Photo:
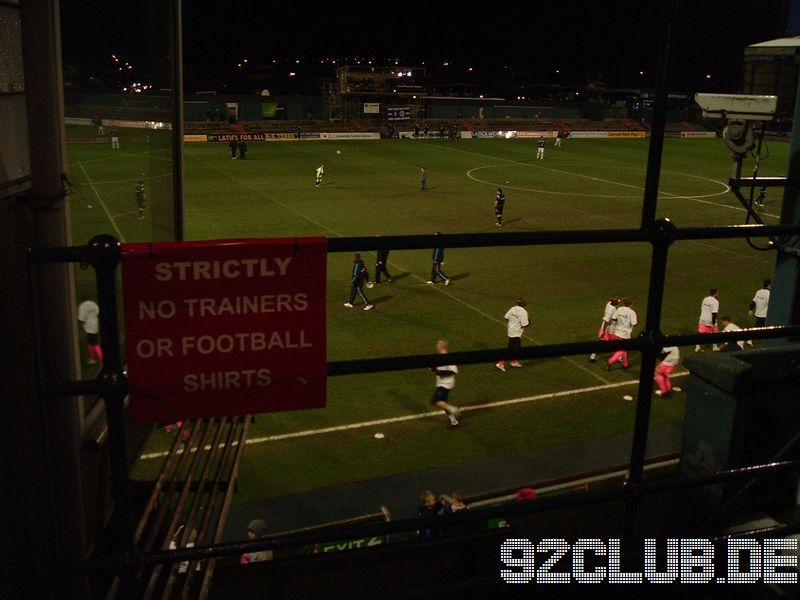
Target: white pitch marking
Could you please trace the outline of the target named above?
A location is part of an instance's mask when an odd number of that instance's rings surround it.
[[[146,151],[131,153],[116,153],[112,155],[104,157],[92,159],[85,160],[81,162],[87,163],[100,162],[104,161],[113,160],[123,157],[133,157],[142,156],[153,153],[163,151],[169,151],[171,148],[159,148],[151,150]]]
[[[441,416],[444,411],[438,410],[428,412],[342,425],[261,437],[246,439],[246,445],[251,445],[293,439],[370,427],[410,421]],[[628,386],[637,385],[640,381],[634,380],[549,393],[532,396],[461,407],[462,412],[476,411],[563,397]],[[140,455],[140,460],[146,460],[167,457],[168,451],[162,451]],[[688,375],[688,371],[678,373],[672,373],[672,378]],[[203,449],[210,450],[212,446],[208,445]]]
[[[672,173],[717,184],[723,187],[722,191],[708,194],[696,195],[679,195],[659,189],[659,194],[668,197],[678,199],[699,199],[720,196],[729,192],[731,188],[722,182],[699,176],[683,173],[662,170],[662,172]],[[545,194],[597,198],[640,198],[640,195],[625,196],[621,195],[579,193],[575,192],[565,192],[518,187],[509,185],[508,188]],[[644,187],[584,175],[568,171],[544,167],[523,162],[515,162],[511,164],[541,169],[612,184],[644,191]],[[475,171],[499,167],[505,165],[486,165],[467,170],[467,176],[474,181],[492,186],[500,184],[483,180],[471,174]]]
[[[126,216],[130,215],[135,214],[138,212],[138,208],[133,210],[113,215],[114,219],[122,216]]]
[[[168,177],[172,177],[173,173],[168,173],[152,176],[132,178],[128,179],[110,180],[106,180],[94,181],[95,185],[108,184],[125,183],[134,182],[145,181]]]
[[[328,227],[309,217],[303,213],[291,207],[273,199],[271,196],[222,170],[217,167],[213,164],[194,157],[200,163],[205,164],[226,175],[243,186],[292,212],[297,215],[338,237],[344,237],[340,233]],[[505,325],[503,322],[456,296],[445,291],[442,286],[433,286],[437,291],[460,303],[481,315],[497,323]],[[574,361],[567,357],[559,357],[596,378],[604,383],[609,383],[609,381],[593,371]],[[426,280],[419,276],[411,272],[411,276],[419,281],[424,283]],[[525,335],[527,339],[538,345],[542,345],[529,336]],[[409,271],[393,261],[389,262],[405,271]]]
[[[436,144],[431,145],[449,150],[493,159],[503,161],[507,163],[528,166],[532,166],[537,168],[590,179],[643,190],[642,187],[604,179],[588,176],[573,172],[534,165],[521,161],[516,161],[496,156],[443,146]],[[662,194],[679,199],[684,199],[726,208],[743,212],[747,211],[743,208],[722,204],[699,199],[706,196],[697,197],[693,196],[683,196],[661,191]],[[721,182],[703,177],[690,175],[692,177],[703,179],[726,186],[726,191],[715,195],[720,195],[729,191],[730,187]],[[498,185],[493,183],[484,182],[472,177],[469,178],[488,185]],[[779,216],[768,213],[760,213],[774,218],[779,218]],[[512,188],[515,189],[525,189],[523,188]],[[616,196],[619,197],[628,197],[626,196]],[[489,165],[492,166],[500,166],[498,165]]]
[[[753,259],[756,258],[751,254],[747,254],[715,245],[703,243],[697,240],[688,240],[692,243]],[[676,198],[683,198],[734,210],[744,210],[733,206],[711,202],[694,197],[674,196]],[[512,160],[473,152],[449,148],[446,148],[452,150],[499,160],[503,160],[512,164],[517,164],[523,165],[527,164]],[[615,221],[612,218],[575,208],[568,208],[564,207],[564,209],[581,214],[590,214],[594,217],[610,221]],[[470,172],[476,169],[472,169],[466,173],[469,178],[477,182],[493,186],[498,184],[486,182],[470,176]],[[640,196],[609,196],[595,195],[590,197],[617,198],[636,198]],[[510,189],[516,189],[524,191],[535,191],[528,188],[524,188],[511,186],[506,186]],[[724,183],[709,179],[707,180],[724,185]],[[768,216],[777,217],[768,213],[761,213]],[[548,193],[569,194],[560,192],[546,192]],[[699,176],[691,176],[700,179],[707,179]],[[668,265],[667,269],[674,269],[674,267]],[[489,165],[486,167],[493,166],[502,166],[500,165]],[[661,193],[669,195],[666,191]]]
[[[285,209],[310,222],[324,230],[338,237],[343,237],[341,234],[320,223],[288,205],[277,200],[261,190],[250,185],[244,181],[219,168],[211,162],[204,161],[191,154],[186,154],[203,165],[208,166],[232,179],[244,187],[264,197],[270,201]]]
[[[87,172],[81,161],[77,161],[77,163],[83,172],[88,182],[99,202],[109,219],[109,220],[117,233],[120,241],[124,243],[126,240],[114,218],[111,214]]]

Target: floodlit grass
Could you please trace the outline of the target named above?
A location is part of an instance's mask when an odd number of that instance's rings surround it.
[[[628,228],[639,225],[648,140],[570,139],[560,149],[548,144],[544,160],[535,160],[535,140],[283,142],[251,143],[246,161],[231,161],[226,144],[186,144],[186,239],[320,235],[331,236]],[[531,322],[524,345],[593,339],[610,294],[635,295],[635,307],[643,323],[651,254],[648,245],[608,245],[447,250],[445,270],[453,280],[449,287],[425,285],[430,273],[430,251],[392,251],[389,268],[396,280],[365,291],[377,307],[371,312],[345,309],[351,256],[331,253],[328,262],[328,355],[334,360],[433,352],[436,339],[447,338],[453,351],[503,347],[506,340],[503,315],[519,295],[527,299]],[[241,474],[239,500],[284,494],[384,475],[523,453],[541,447],[612,435],[632,430],[634,406],[621,396],[635,393],[635,385],[466,413],[461,429],[449,431],[444,416],[261,443],[248,448]],[[76,243],[102,231],[136,242],[160,238],[169,227],[153,228],[170,209],[168,140],[162,135],[122,131],[119,152],[104,144],[70,144],[73,219]],[[678,242],[671,248],[664,307],[664,331],[675,333],[695,331],[700,302],[710,286],[721,289],[721,310],[742,326],[750,325],[746,307],[764,277],[771,276],[774,255],[751,250],[743,240]],[[254,438],[428,412],[434,377],[425,370],[330,378],[327,409],[259,416],[250,435]],[[731,167],[722,140],[667,139],[658,214],[682,226],[739,224],[745,215],[725,185]],[[592,364],[582,357],[527,362],[524,368],[501,373],[490,364],[462,367],[451,401],[464,406],[634,380],[638,375],[639,356],[632,355],[631,370],[606,372],[603,362]],[[680,397],[655,401],[652,425],[681,421],[684,410]],[[761,175],[784,174],[788,147],[774,142]],[[143,172],[149,196],[148,219],[136,221],[134,187]],[[506,192],[505,228],[494,226],[493,199],[498,184]],[[778,222],[779,192],[771,192],[764,210],[766,222]],[[157,429],[146,451],[166,450],[172,435]],[[142,460],[136,470],[137,477],[152,477],[159,461]],[[419,167],[428,169],[428,192],[419,192]],[[325,164],[325,183],[314,188],[314,170]],[[73,130],[72,136],[92,138],[85,130]],[[365,252],[370,271],[375,257]]]

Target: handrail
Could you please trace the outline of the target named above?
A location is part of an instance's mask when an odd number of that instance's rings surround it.
[[[602,490],[592,490],[579,494],[547,496],[533,500],[456,512],[439,517],[441,524],[479,522],[496,517],[509,517],[543,512],[555,509],[593,505],[603,502],[628,500],[641,497],[646,494],[657,494],[701,487],[756,477],[770,476],[788,472],[800,472],[800,460],[766,464],[720,472],[710,475],[658,482],[627,483],[623,486]],[[123,564],[135,567],[156,564],[167,564],[189,560],[207,559],[230,555],[300,546],[341,539],[410,532],[429,526],[430,519],[411,518],[383,523],[334,528],[323,532],[284,536],[274,536],[253,541],[215,544],[178,550],[152,552],[145,554],[115,556],[65,565],[62,571],[62,575],[79,575],[117,569]]]

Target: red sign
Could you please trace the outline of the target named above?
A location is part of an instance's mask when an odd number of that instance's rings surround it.
[[[327,251],[325,238],[293,238],[268,240],[231,240],[204,242],[123,244],[122,264],[126,341],[132,418],[135,422],[164,422],[189,418],[236,415],[325,407],[326,395],[326,285]]]

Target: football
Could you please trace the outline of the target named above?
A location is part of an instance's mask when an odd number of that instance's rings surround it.
[[[337,150],[336,153],[337,155],[341,155],[341,150]]]

